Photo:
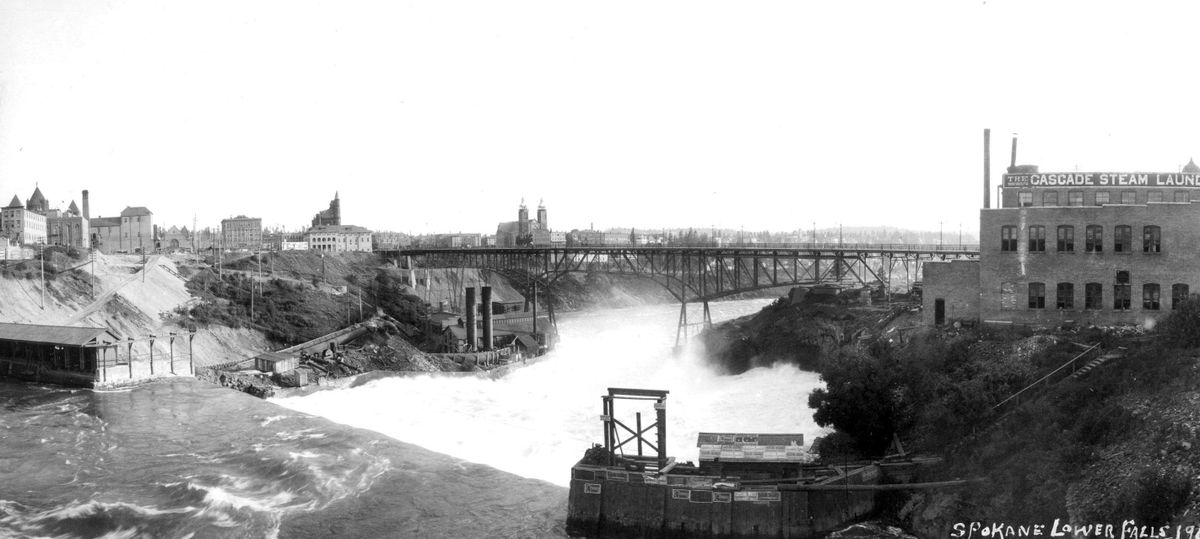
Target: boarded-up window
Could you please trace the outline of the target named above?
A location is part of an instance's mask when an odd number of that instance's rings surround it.
[[[1085,309],[1101,309],[1103,300],[1102,295],[1102,287],[1100,283],[1085,283]]]
[[[1001,310],[1014,310],[1018,307],[1016,289],[1015,283],[1007,282],[1001,284]]]

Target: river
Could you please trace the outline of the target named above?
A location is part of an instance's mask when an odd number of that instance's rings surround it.
[[[820,433],[806,405],[807,394],[820,383],[816,375],[787,366],[754,369],[738,376],[722,376],[706,366],[696,350],[672,354],[678,307],[650,306],[561,315],[559,346],[545,358],[501,377],[385,377],[357,387],[265,401],[191,380],[153,384],[119,393],[60,389],[0,381],[0,536],[96,537],[259,537],[392,536],[516,537],[562,536],[569,468],[590,444],[601,442],[600,397],[609,386],[667,389],[668,452],[680,460],[696,459],[695,435],[700,431],[803,432],[807,442]],[[713,303],[714,321],[756,312],[765,300]],[[632,402],[617,414],[638,411]]]

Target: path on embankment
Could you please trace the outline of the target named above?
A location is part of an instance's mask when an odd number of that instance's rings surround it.
[[[77,324],[87,317],[101,310],[114,296],[128,285],[142,278],[144,278],[142,274],[151,268],[158,267],[158,263],[160,259],[160,255],[151,255],[145,263],[133,273],[108,290],[107,290],[82,309],[62,323],[62,325],[73,325]]]

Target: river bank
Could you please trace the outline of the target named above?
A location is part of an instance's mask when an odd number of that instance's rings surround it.
[[[1173,323],[1172,319],[1196,320],[1182,309],[1152,331],[1136,328],[1076,328],[1014,329],[914,327],[905,320],[910,314],[872,318],[873,310],[854,305],[778,302],[756,314],[719,327],[706,337],[717,366],[736,373],[757,365],[796,364],[818,372],[825,386],[811,392],[808,402],[819,425],[835,428],[814,448],[826,459],[872,457],[896,450],[897,436],[907,451],[942,456],[946,459],[926,480],[978,479],[965,488],[925,492],[891,500],[882,516],[923,537],[948,536],[957,524],[974,522],[1043,523],[1110,523],[1118,527],[1128,519],[1150,527],[1184,525],[1200,510],[1200,457],[1190,449],[1200,444],[1200,418],[1195,411],[1200,398],[1200,352],[1183,335],[1196,332],[1194,322]],[[1025,392],[1016,402],[1005,399],[1054,372],[1065,372]],[[1067,375],[1086,364],[1088,368],[1071,377]],[[1081,357],[1084,350],[1101,350]]]

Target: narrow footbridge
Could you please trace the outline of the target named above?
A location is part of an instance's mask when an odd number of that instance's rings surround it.
[[[909,285],[920,275],[921,264],[928,261],[979,257],[978,245],[862,244],[815,244],[669,247],[655,246],[531,246],[508,248],[416,248],[379,252],[408,268],[478,268],[548,286],[565,274],[593,272],[634,276],[658,282],[681,303],[680,329],[687,334],[687,303],[703,303],[704,325],[711,324],[707,302],[726,296],[773,287],[809,285],[881,286],[891,291],[895,279]]]

